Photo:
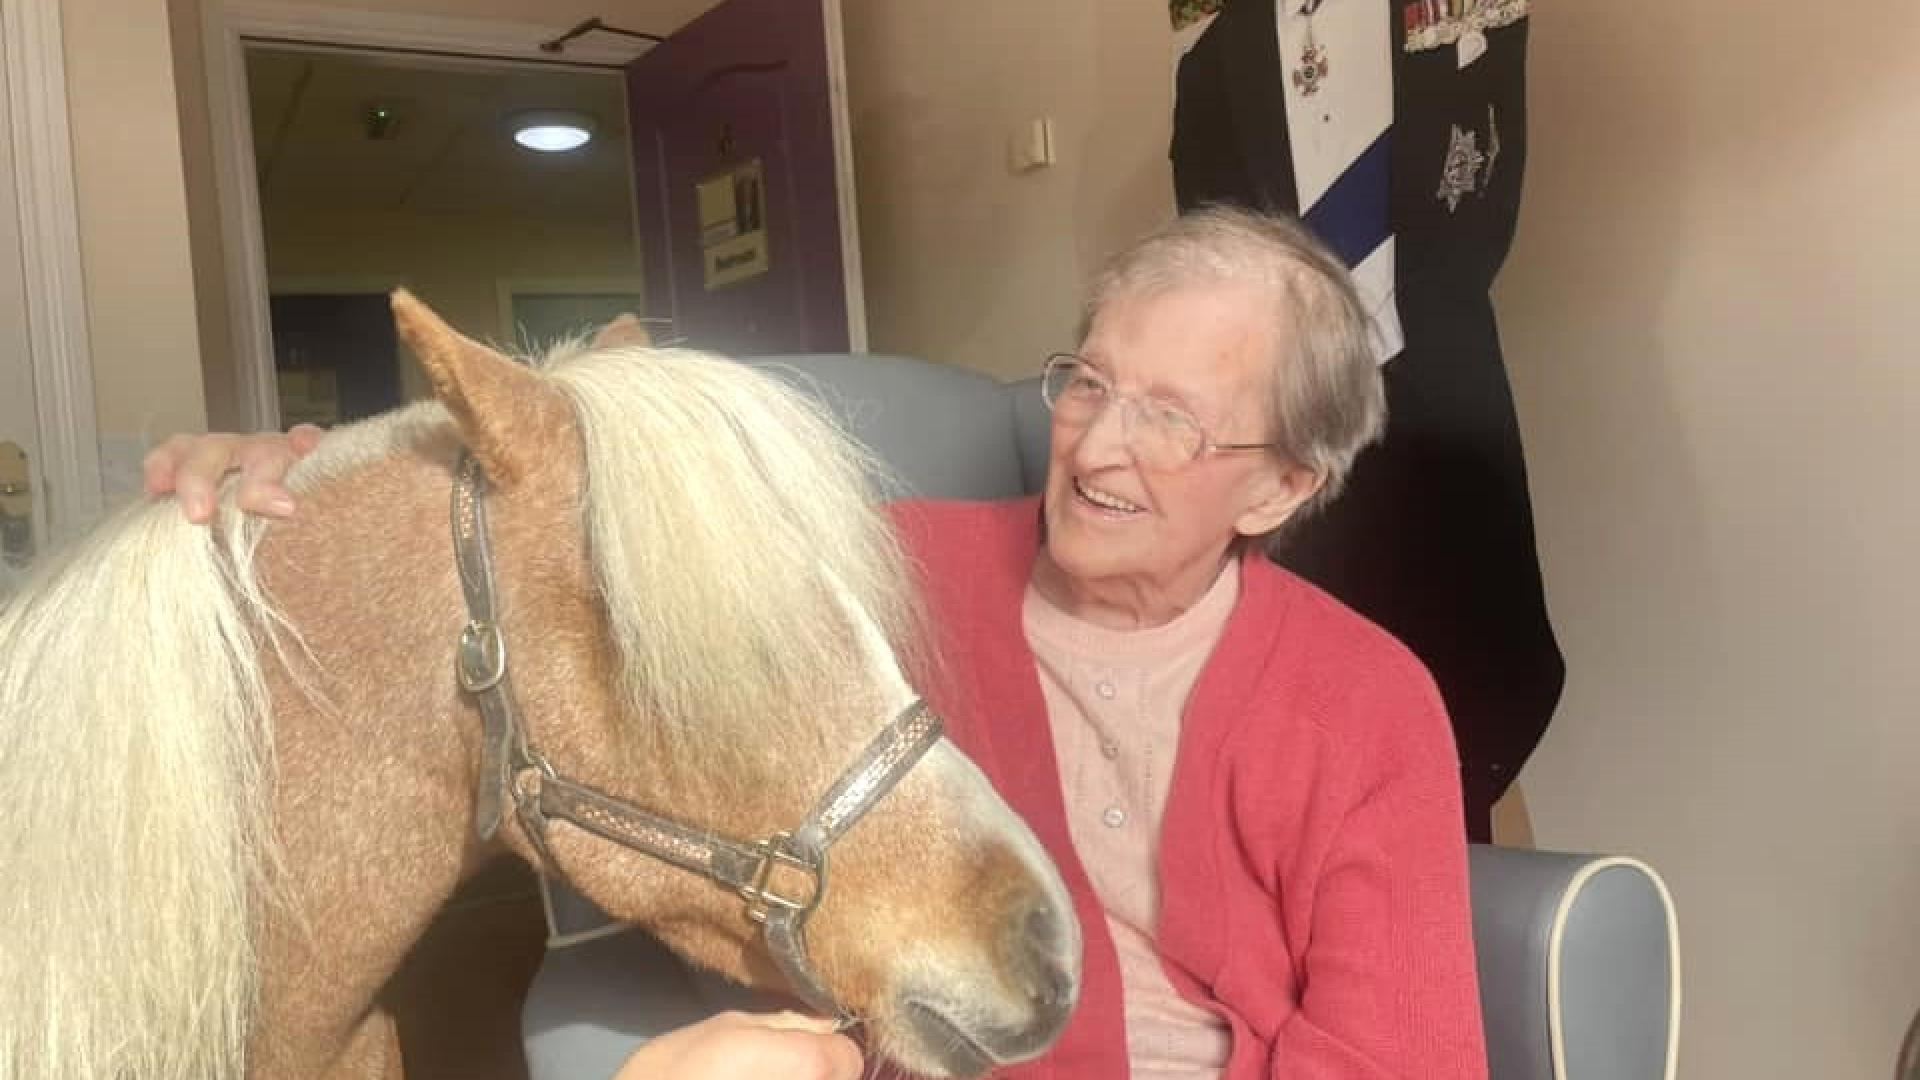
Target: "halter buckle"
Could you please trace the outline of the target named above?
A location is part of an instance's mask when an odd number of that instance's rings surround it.
[[[463,689],[470,694],[478,694],[494,688],[505,676],[507,668],[507,649],[501,630],[495,622],[473,619],[463,629],[460,636],[456,667],[458,679]]]
[[[739,893],[747,902],[747,916],[757,923],[764,924],[775,907],[804,915],[812,911],[824,893],[826,869],[824,851],[816,861],[790,851],[791,833],[779,832],[754,846],[759,858],[750,883],[740,888]],[[797,898],[775,890],[774,874],[789,869],[805,877],[807,888],[806,896]]]

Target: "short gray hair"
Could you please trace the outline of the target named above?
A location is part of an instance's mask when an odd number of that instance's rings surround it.
[[[1320,490],[1293,516],[1297,520],[1321,509],[1340,494],[1358,453],[1382,434],[1386,418],[1384,390],[1372,346],[1369,319],[1345,265],[1297,220],[1223,206],[1209,206],[1184,215],[1112,257],[1095,278],[1084,312],[1083,334],[1098,312],[1115,300],[1213,284],[1252,285],[1272,298],[1264,313],[1271,328],[1271,391],[1268,410],[1278,453],[1322,476]]]

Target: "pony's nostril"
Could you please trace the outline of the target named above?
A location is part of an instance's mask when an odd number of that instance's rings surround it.
[[[1057,910],[1050,904],[1040,900],[1032,905],[1025,916],[1024,925],[1025,936],[1030,946],[1043,955],[1057,955],[1066,943],[1066,923]]]
[[[1043,903],[1036,904],[1028,911],[1025,921],[1025,932],[1028,942],[1043,951],[1058,937],[1058,919],[1050,905]]]
[[[1077,999],[1077,988],[1074,978],[1052,960],[1043,960],[1029,983],[1029,997],[1044,1014],[1050,1014],[1065,1007],[1070,1007]]]
[[[926,1049],[949,1075],[974,1075],[992,1067],[1015,1064],[1037,1057],[1056,1041],[1066,1025],[1079,998],[1079,932],[1069,907],[1034,901],[1008,911],[993,958],[995,971],[987,993],[956,994],[953,986],[913,989],[902,997],[905,1019]]]
[[[1044,902],[1038,902],[1029,908],[1021,923],[1021,940],[1016,951],[1019,961],[1016,966],[1022,975],[1029,999],[1039,1006],[1043,1015],[1064,1012],[1077,1000],[1078,983],[1070,967],[1076,958],[1066,955],[1071,942],[1067,925],[1056,908]]]

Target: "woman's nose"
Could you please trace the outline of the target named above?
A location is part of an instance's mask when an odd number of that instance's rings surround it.
[[[1127,444],[1127,411],[1130,404],[1124,400],[1114,400],[1107,403],[1085,426],[1075,447],[1075,457],[1083,467],[1097,467],[1127,464],[1131,459]]]

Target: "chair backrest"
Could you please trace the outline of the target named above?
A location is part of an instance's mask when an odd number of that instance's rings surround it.
[[[1045,475],[1049,422],[1036,378],[1008,385],[971,370],[904,357],[839,354],[816,354],[758,358],[751,363],[806,389],[830,406],[854,435],[874,451],[904,489],[886,494],[979,500],[1009,497],[1038,490]]]

